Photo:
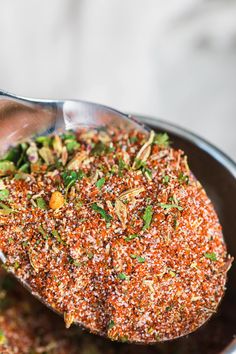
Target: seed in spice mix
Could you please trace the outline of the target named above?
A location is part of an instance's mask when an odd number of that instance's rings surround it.
[[[151,132],[149,137],[137,131],[126,132],[114,129],[106,132],[93,130],[89,131],[82,130],[38,138],[34,141],[23,143],[13,149],[0,163],[0,247],[7,259],[5,268],[22,280],[28,283],[34,293],[38,294],[57,311],[63,314],[67,328],[74,322],[85,326],[92,332],[107,336],[113,340],[143,342],[147,343],[172,339],[194,331],[206,321],[216,310],[224,291],[226,274],[232,260],[227,254],[219,221],[212,205],[201,185],[192,175],[183,151],[171,148],[168,135]]]

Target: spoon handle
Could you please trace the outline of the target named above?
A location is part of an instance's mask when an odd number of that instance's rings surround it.
[[[129,116],[109,107],[94,103],[78,100],[57,100],[33,99],[19,96],[0,90],[0,154],[5,151],[10,145],[14,145],[25,139],[30,138],[39,134],[48,134],[60,128],[64,130],[73,129],[77,129],[83,127],[95,128],[109,126],[117,127],[126,130],[135,129],[144,132],[148,132],[141,124],[135,121],[133,117]]]

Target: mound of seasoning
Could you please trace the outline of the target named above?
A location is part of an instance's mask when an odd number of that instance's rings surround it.
[[[107,336],[113,340],[142,342],[147,343],[171,339],[190,333],[200,326],[215,312],[224,292],[226,276],[231,260],[227,254],[218,218],[210,201],[202,187],[190,172],[184,152],[170,148],[167,134],[150,133],[149,137],[139,132],[81,130],[58,135],[42,136],[14,147],[0,163],[0,247],[6,258],[5,268],[30,285],[31,289],[57,311],[63,314],[67,328],[74,322],[81,324],[92,332]]]

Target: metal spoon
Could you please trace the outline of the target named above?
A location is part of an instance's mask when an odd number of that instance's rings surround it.
[[[81,127],[96,128],[107,126],[118,127],[127,130],[140,130],[148,135],[148,129],[139,123],[132,117],[113,109],[99,104],[75,100],[44,100],[27,98],[18,96],[0,90],[0,156],[6,152],[10,146],[16,145],[23,140],[29,138],[44,134],[49,134],[59,129],[65,130],[74,129]],[[54,308],[49,305],[38,293],[33,292],[28,283],[20,279],[14,275],[31,293],[52,310],[56,312]],[[0,260],[5,263],[6,259],[2,251],[0,249]],[[78,323],[81,327],[84,324]]]
[[[19,96],[5,92],[0,90],[0,154],[7,150],[11,145],[15,145],[22,140],[29,138],[38,134],[48,134],[60,128],[66,130],[81,127],[96,127],[111,126],[129,130],[134,129],[148,132],[147,128],[145,128],[132,117],[109,107],[94,103],[77,100],[56,100],[34,99]]]

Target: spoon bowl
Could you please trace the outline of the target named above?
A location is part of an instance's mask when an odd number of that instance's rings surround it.
[[[15,145],[22,140],[41,134],[47,135],[59,129],[64,130],[68,130],[77,128],[99,128],[109,126],[117,127],[122,129],[129,130],[135,129],[144,132],[149,132],[142,124],[137,122],[132,116],[122,113],[112,108],[100,104],[76,100],[56,100],[34,99],[19,96],[5,92],[0,89],[0,123],[1,127],[0,134],[0,154],[5,152],[10,146]]]
[[[148,130],[129,116],[107,107],[91,103],[70,100],[64,101],[32,100],[0,92],[0,120],[2,128],[0,134],[0,148],[4,152],[11,146],[16,144],[24,139],[43,134],[48,134],[58,130],[63,130],[74,129],[80,127],[93,127],[116,126],[123,129],[134,129],[148,132]],[[55,311],[48,303],[44,301],[39,294],[33,292],[29,285],[21,280],[24,286],[43,303]],[[5,256],[0,253],[0,257],[4,263],[6,261]],[[82,327],[84,323],[77,323]],[[15,129],[12,131],[12,126]]]

